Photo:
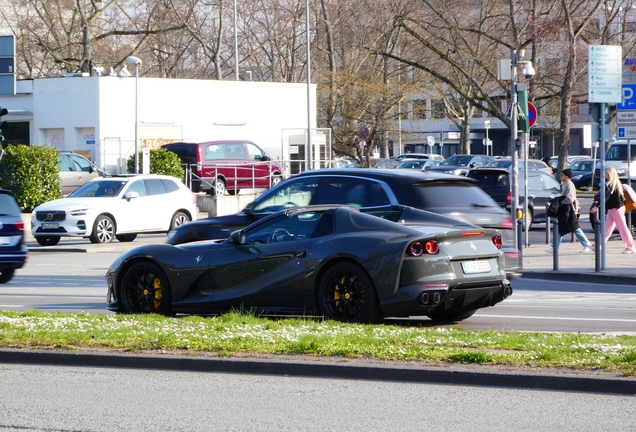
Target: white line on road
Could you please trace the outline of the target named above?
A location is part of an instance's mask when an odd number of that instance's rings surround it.
[[[534,316],[505,315],[501,315],[487,314],[478,313],[477,315],[485,317],[500,318],[525,319],[530,319],[553,320],[576,321],[592,321],[615,322],[621,322],[636,323],[636,319],[615,319],[593,318],[564,317],[556,317]]]

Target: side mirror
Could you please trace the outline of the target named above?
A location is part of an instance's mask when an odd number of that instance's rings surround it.
[[[138,198],[139,196],[139,194],[137,192],[133,191],[128,191],[124,196],[124,198],[128,201],[132,200],[130,199]]]
[[[246,238],[245,230],[241,229],[231,233],[230,237],[233,243],[236,244],[245,244]]]

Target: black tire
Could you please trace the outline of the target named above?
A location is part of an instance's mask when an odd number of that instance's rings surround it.
[[[131,242],[135,240],[137,236],[137,234],[116,234],[115,236],[118,241],[121,242]]]
[[[444,322],[461,321],[466,319],[472,316],[476,312],[476,308],[475,310],[464,311],[458,312],[450,311],[452,312],[444,312],[429,314],[428,317],[434,321],[440,322]]]
[[[318,305],[323,315],[329,319],[345,322],[379,322],[383,317],[373,282],[365,270],[358,265],[350,262],[339,262],[328,268],[321,280],[318,289]]]
[[[271,179],[271,187],[275,186],[281,182],[282,181],[282,177],[278,175],[273,175]]]
[[[174,229],[186,223],[191,221],[190,217],[186,214],[182,212],[176,212],[173,216],[170,225],[170,229]]]
[[[3,284],[9,282],[12,278],[14,274],[15,270],[16,269],[10,268],[12,269],[8,269],[0,270],[0,284]]]
[[[232,190],[227,190],[228,194],[232,196],[234,196],[238,194],[239,190],[237,189],[230,189]]]
[[[522,228],[525,232],[526,228],[526,222],[528,225],[528,231],[532,228],[533,220],[533,213],[531,209],[529,207],[527,217],[528,218],[524,217],[522,219]]]
[[[60,236],[47,236],[45,237],[39,236],[34,238],[36,239],[36,240],[39,245],[44,246],[53,246],[58,244],[60,240]]]
[[[119,301],[125,313],[157,313],[165,315],[172,315],[171,298],[171,292],[167,278],[161,268],[155,263],[151,261],[141,261],[134,264],[127,269],[121,279],[119,297]]]
[[[93,227],[92,232],[89,238],[92,243],[108,243],[112,242],[115,237],[115,226],[111,218],[105,215],[99,215],[95,221]]]

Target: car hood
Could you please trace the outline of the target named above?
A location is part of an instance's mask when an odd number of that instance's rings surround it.
[[[108,197],[88,198],[82,197],[84,198],[64,198],[51,201],[41,204],[34,209],[34,212],[57,210],[62,210],[67,211],[80,208],[87,208],[106,207],[113,204],[113,200],[122,199],[118,197]]]

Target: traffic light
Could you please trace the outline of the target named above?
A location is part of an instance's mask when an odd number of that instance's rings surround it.
[[[5,108],[0,107],[0,142],[1,144],[4,140],[4,136],[2,134],[2,129],[4,129],[8,126],[7,122],[2,120],[3,116],[8,114],[8,110]]]

